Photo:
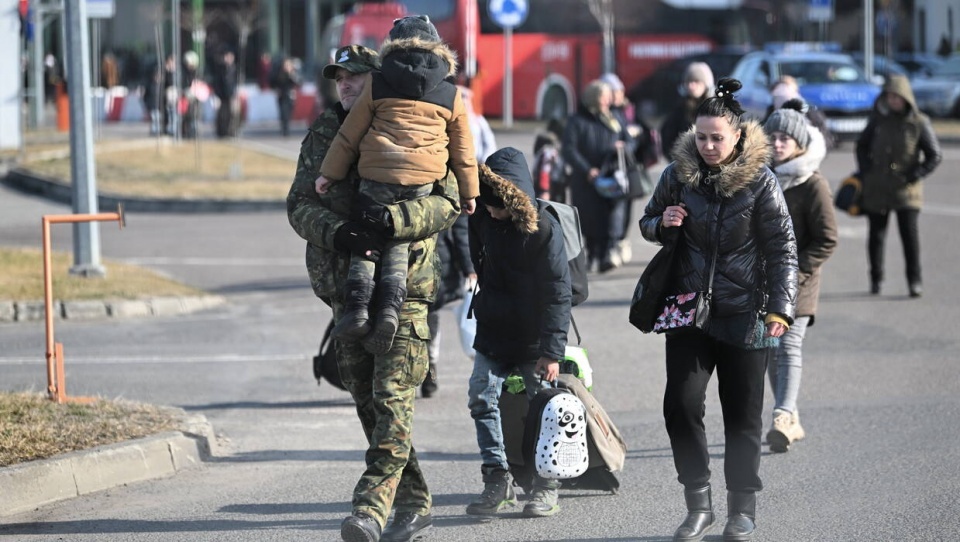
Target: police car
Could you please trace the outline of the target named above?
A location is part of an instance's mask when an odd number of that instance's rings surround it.
[[[770,86],[782,76],[790,75],[797,80],[801,96],[812,106],[822,111],[827,118],[827,126],[838,138],[854,140],[865,127],[874,103],[880,92],[879,80],[874,81],[868,80],[862,68],[848,55],[831,51],[828,44],[773,44],[764,50],[748,54],[739,61],[731,75],[742,82],[743,87],[736,95],[748,115],[759,120],[765,118],[771,105]]]

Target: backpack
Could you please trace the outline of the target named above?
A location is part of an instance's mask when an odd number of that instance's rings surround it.
[[[534,465],[537,474],[543,478],[560,480],[578,477],[585,473],[589,465],[586,412],[585,406],[574,394],[563,388],[552,387],[539,390],[529,405],[523,437],[523,449],[525,465]]]
[[[557,219],[560,224],[563,235],[571,281],[572,296],[571,305],[576,306],[586,300],[589,294],[587,277],[588,263],[586,252],[584,247],[578,210],[574,206],[556,202],[544,200],[537,198],[538,212],[548,211]]]
[[[317,355],[313,357],[313,374],[319,386],[324,378],[331,384],[342,390],[346,390],[339,373],[335,350],[331,336],[332,330],[334,327],[334,322],[332,318],[323,335]]]

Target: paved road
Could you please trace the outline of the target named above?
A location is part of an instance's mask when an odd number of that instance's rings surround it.
[[[68,391],[175,405],[204,414],[224,440],[224,453],[200,470],[86,496],[0,520],[0,534],[13,540],[128,541],[204,540],[337,540],[340,520],[349,512],[349,494],[362,468],[363,439],[347,395],[311,379],[308,359],[330,314],[310,293],[301,262],[303,248],[280,212],[206,215],[132,214],[124,231],[103,227],[103,257],[143,264],[227,297],[229,306],[190,316],[102,322],[59,322],[56,333],[65,346]],[[926,296],[908,300],[896,233],[888,241],[888,277],[883,297],[866,295],[865,221],[841,216],[841,247],[826,268],[820,314],[808,336],[801,409],[809,436],[786,455],[764,455],[761,472],[766,488],[760,495],[757,541],[950,540],[960,538],[958,466],[960,462],[960,378],[956,367],[960,294],[953,270],[960,262],[960,186],[953,180],[960,165],[960,148],[950,147],[940,171],[925,182],[928,202],[921,219]],[[638,275],[656,249],[634,235],[634,262],[609,274],[591,277],[591,299],[574,312],[595,370],[595,392],[624,434],[630,448],[619,495],[564,491],[561,514],[551,519],[524,519],[514,515],[484,524],[464,515],[464,508],[481,487],[473,428],[465,404],[469,363],[458,350],[452,313],[444,313],[440,395],[418,402],[415,439],[435,496],[436,526],[428,540],[488,541],[555,540],[666,540],[682,517],[683,506],[660,413],[664,377],[662,337],[641,335],[626,323],[627,303]],[[41,324],[0,325],[0,390],[44,389],[43,332]],[[39,215],[65,208],[0,188],[0,243],[39,246]],[[708,393],[707,418],[716,488],[723,488],[723,437],[715,384]],[[853,168],[850,146],[829,157],[823,170],[836,182]],[[530,149],[530,133],[502,134],[500,142]],[[263,145],[295,146],[297,142],[262,137]],[[70,233],[57,231],[55,243],[68,249]],[[718,490],[717,511],[724,514],[723,492]]]

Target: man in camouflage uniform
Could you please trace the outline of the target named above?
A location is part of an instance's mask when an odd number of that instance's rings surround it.
[[[376,51],[354,45],[338,49],[333,63],[324,68],[323,77],[336,80],[341,101],[327,109],[313,122],[301,146],[296,175],[287,199],[289,224],[306,240],[306,264],[314,293],[333,308],[334,322],[344,314],[346,281],[351,252],[376,261],[385,236],[412,241],[407,286],[409,294],[401,309],[400,324],[394,344],[385,355],[370,355],[359,342],[335,342],[340,376],[353,398],[369,447],[365,455],[366,469],[356,486],[352,502],[353,514],[345,519],[341,527],[342,540],[377,541],[395,502],[397,511],[393,522],[383,533],[383,540],[411,540],[431,524],[431,497],[411,443],[415,393],[428,371],[427,343],[430,337],[427,322],[427,306],[433,301],[439,280],[439,264],[436,252],[436,233],[450,226],[460,213],[458,187],[452,174],[437,182],[430,196],[350,214],[354,210],[359,178],[354,167],[346,182],[335,183],[324,196],[314,190],[319,168],[334,136],[368,77],[356,77],[379,67]]]

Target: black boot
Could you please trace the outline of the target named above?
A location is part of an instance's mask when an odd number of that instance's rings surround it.
[[[708,485],[701,488],[692,490],[686,489],[684,493],[688,514],[684,521],[676,530],[673,540],[686,542],[693,541],[700,541],[712,528],[714,524],[714,515],[712,510],[711,487]]]
[[[427,375],[421,387],[422,396],[425,398],[429,398],[435,394],[438,388],[437,377],[437,367],[435,363],[430,363]]]
[[[375,355],[383,355],[389,351],[393,343],[395,335],[399,326],[399,318],[401,307],[406,297],[406,286],[394,283],[381,281],[377,297],[375,322],[371,331],[363,340],[363,345],[366,351]]]
[[[370,330],[368,309],[373,293],[375,284],[369,278],[350,278],[346,284],[346,296],[345,311],[330,334],[333,338],[344,341],[354,341],[368,334]]]
[[[742,542],[751,540],[755,525],[756,499],[756,493],[728,491],[728,518],[723,533],[723,540],[731,542]]]

